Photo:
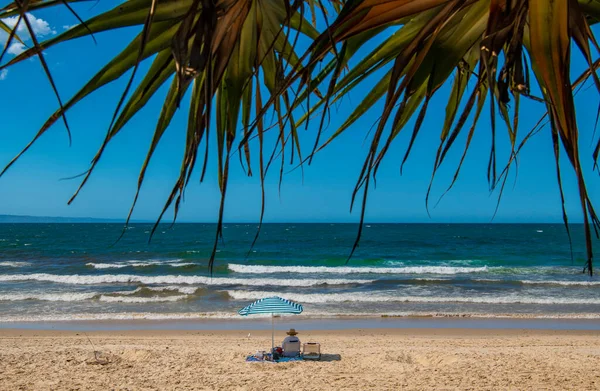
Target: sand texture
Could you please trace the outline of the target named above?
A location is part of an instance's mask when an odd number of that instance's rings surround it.
[[[270,346],[270,333],[264,332],[229,331],[204,332],[181,331],[71,332],[14,330],[0,330],[0,390],[352,390],[443,389],[478,390],[600,390],[600,332],[493,330],[404,330],[367,330],[304,332],[299,335],[306,343],[308,339],[320,342],[327,362],[296,362],[280,364],[247,363],[243,360],[247,354]],[[88,336],[99,353],[94,354]],[[284,337],[283,333],[278,332],[278,341]]]

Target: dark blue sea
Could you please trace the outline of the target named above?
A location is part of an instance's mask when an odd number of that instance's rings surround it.
[[[265,224],[255,247],[251,249],[257,224],[226,224],[212,277],[206,267],[215,235],[215,226],[210,224],[161,225],[150,243],[151,224],[133,224],[119,241],[122,224],[0,224],[0,322],[112,319],[166,319],[237,318],[236,311],[255,299],[276,295],[303,303],[306,316],[324,317],[347,316],[434,316],[600,318],[600,279],[582,274],[585,257],[582,225],[572,225],[573,253],[563,224],[535,224],[365,224],[363,237],[353,259],[347,260],[357,232],[356,224]],[[595,247],[600,254],[600,241],[595,241]]]

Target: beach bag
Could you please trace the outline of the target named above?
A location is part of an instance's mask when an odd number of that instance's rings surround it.
[[[302,355],[303,359],[308,360],[318,360],[321,358],[320,345],[319,343],[313,342],[303,343],[303,350]]]

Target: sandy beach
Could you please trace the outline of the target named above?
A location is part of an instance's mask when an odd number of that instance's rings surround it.
[[[249,390],[282,389],[288,390],[441,389],[481,390],[488,389],[535,389],[596,390],[600,388],[600,331],[588,331],[437,329],[369,329],[309,331],[299,334],[303,341],[319,341],[326,361],[315,362],[269,363],[245,363],[245,356],[261,348],[268,349],[271,334],[267,331],[208,331],[98,331],[92,332],[0,329],[0,390]],[[92,344],[99,353],[96,360]]]

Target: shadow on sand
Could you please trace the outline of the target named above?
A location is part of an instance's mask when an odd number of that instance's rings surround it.
[[[318,361],[324,362],[341,361],[341,355],[339,354],[321,354],[321,356],[319,360]]]

